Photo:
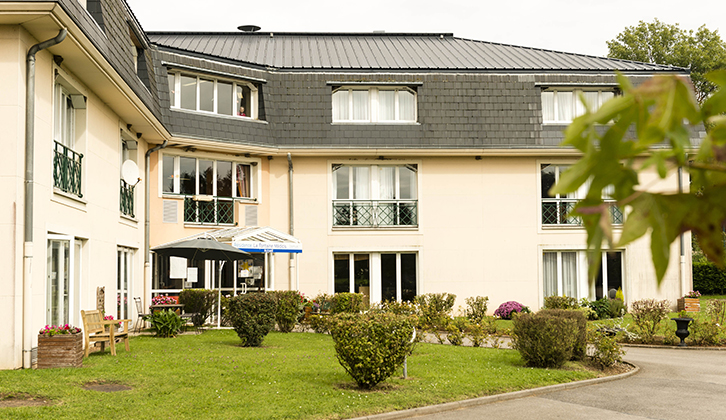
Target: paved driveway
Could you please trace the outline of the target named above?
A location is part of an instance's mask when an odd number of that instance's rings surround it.
[[[726,351],[662,349],[655,348],[628,348],[624,359],[635,364],[641,368],[640,372],[624,379],[494,403],[468,408],[415,417],[419,419],[454,420],[515,418],[519,420],[532,419],[588,419],[592,420],[643,419],[705,419],[709,420],[726,419]]]

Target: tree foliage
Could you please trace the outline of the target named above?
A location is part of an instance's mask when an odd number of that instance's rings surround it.
[[[624,94],[604,103],[602,107],[575,119],[565,132],[564,145],[572,146],[582,152],[582,158],[567,170],[553,188],[552,193],[564,194],[575,191],[591,178],[591,185],[586,197],[574,209],[575,214],[581,216],[588,235],[588,247],[599,256],[604,242],[620,248],[650,232],[651,251],[658,284],[662,281],[668,266],[671,245],[681,233],[690,230],[697,234],[704,253],[709,259],[720,266],[724,264],[724,248],[722,244],[722,230],[726,220],[726,116],[722,115],[726,110],[726,71],[718,71],[706,77],[718,87],[699,107],[689,80],[678,76],[656,76],[634,88],[624,76],[618,74],[618,80]],[[690,191],[676,193],[648,191],[649,185],[641,185],[641,172],[654,167],[659,177],[664,178],[678,166],[690,172],[691,182]],[[609,205],[603,202],[605,188],[621,208],[626,207],[628,215],[619,238],[614,238],[609,215]],[[711,127],[697,151],[693,149],[690,142],[694,128],[702,130],[705,123]],[[594,278],[599,268],[596,257],[590,267],[590,277]]]
[[[667,24],[656,19],[652,24],[641,21],[637,26],[626,27],[615,39],[607,42],[609,50],[608,57],[689,68],[696,91],[696,98],[700,104],[715,89],[715,85],[704,77],[706,73],[719,69],[726,69],[726,44],[721,38],[717,31],[711,31],[704,26],[699,27],[697,31],[681,29],[677,24],[673,25]]]

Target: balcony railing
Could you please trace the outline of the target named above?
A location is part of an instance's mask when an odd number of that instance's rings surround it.
[[[417,226],[417,200],[335,200],[333,203],[333,214],[334,226],[360,226],[364,227],[411,226]]]
[[[184,201],[184,223],[215,225],[230,225],[234,224],[234,199],[229,198],[206,196],[185,196]]]
[[[549,199],[542,199],[542,225],[573,225],[578,226],[582,225],[582,219],[578,216],[570,215],[571,212],[579,201],[578,199]],[[610,211],[611,223],[615,225],[621,225],[624,221],[624,216],[620,208],[612,202],[610,202]]]
[[[81,189],[82,169],[82,163],[83,155],[76,152],[55,140],[54,145],[53,170],[54,187],[71,194],[82,197]]]
[[[134,186],[127,184],[124,180],[120,180],[120,210],[122,214],[131,217],[135,217],[134,210]]]

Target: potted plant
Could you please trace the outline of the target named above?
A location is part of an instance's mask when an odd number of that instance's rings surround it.
[[[37,362],[37,368],[41,369],[46,368],[69,367],[81,367],[83,358],[83,336],[81,333],[81,329],[67,324],[62,325],[47,325],[39,331],[38,339]]]
[[[106,315],[108,316],[104,316],[104,320],[114,320],[114,319],[113,315]],[[118,331],[122,323],[118,322],[114,325],[115,330]]]
[[[698,290],[688,292],[684,297],[678,299],[678,311],[695,312],[700,312],[700,298],[701,294]]]

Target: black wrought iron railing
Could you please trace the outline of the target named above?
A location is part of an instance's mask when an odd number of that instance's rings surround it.
[[[573,225],[577,226],[582,225],[582,219],[578,216],[572,215],[571,212],[579,201],[578,199],[559,199],[550,198],[542,200],[542,225]],[[615,225],[621,225],[624,221],[624,216],[622,210],[612,202],[610,204],[610,211],[611,223]]]
[[[418,212],[417,204],[417,200],[333,200],[333,220],[334,226],[352,226],[375,227],[402,226],[410,227],[418,224],[417,216]]]
[[[234,224],[234,199],[230,198],[206,196],[185,196],[184,201],[184,222],[187,223],[216,225],[230,225]]]
[[[82,197],[81,187],[82,173],[82,163],[83,155],[74,151],[61,143],[54,141],[53,171],[54,187],[59,189],[67,193]]]
[[[134,210],[134,186],[127,184],[124,180],[120,180],[120,210],[122,214],[131,217],[135,217]]]

